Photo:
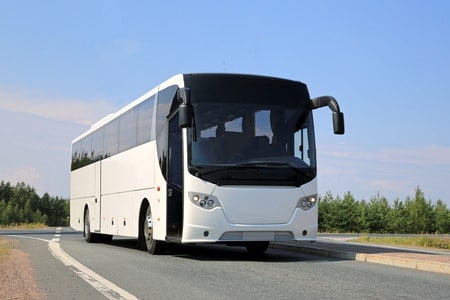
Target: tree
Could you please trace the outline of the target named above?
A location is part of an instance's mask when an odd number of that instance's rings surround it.
[[[443,201],[439,199],[434,207],[433,212],[435,231],[438,233],[450,233],[450,212],[446,205]]]
[[[406,221],[408,217],[407,212],[405,206],[403,202],[397,198],[394,202],[393,206],[389,212],[388,221],[389,219],[388,228],[388,232],[393,233],[406,233],[407,231],[406,226],[405,228]]]
[[[0,201],[5,200],[5,202],[9,202],[9,201],[11,198],[13,191],[13,189],[9,182],[5,183],[4,181],[1,181],[0,186]]]
[[[409,196],[405,202],[405,207],[407,214],[405,225],[407,233],[430,233],[434,232],[432,215],[433,209],[431,201],[426,201],[423,193],[418,186],[415,191],[415,196],[412,200]]]
[[[361,222],[362,212],[360,208],[359,202],[356,201],[353,195],[349,192],[344,194],[344,197],[340,203],[340,209],[336,213],[338,216],[338,226],[342,232],[361,232]]]
[[[383,233],[388,232],[390,220],[389,220],[391,208],[389,204],[387,198],[383,197],[378,193],[375,197],[371,198],[367,208],[367,212],[366,219],[370,232],[377,233]]]
[[[329,190],[323,197],[319,197],[319,207],[318,216],[319,230],[323,232],[332,232],[337,230],[334,225],[335,223],[335,201],[333,196]]]
[[[9,225],[35,222],[42,223],[52,226],[67,226],[67,219],[70,210],[69,205],[69,201],[56,197],[52,197],[45,193],[41,198],[36,192],[34,188],[22,182],[18,183],[13,187],[8,183],[1,181],[0,184],[0,225]]]

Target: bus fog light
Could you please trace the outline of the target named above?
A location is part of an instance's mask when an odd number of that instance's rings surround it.
[[[206,201],[205,200],[201,200],[199,204],[200,204],[201,207],[205,207],[206,205]]]
[[[210,199],[210,200],[207,201],[208,206],[214,206],[214,201]]]

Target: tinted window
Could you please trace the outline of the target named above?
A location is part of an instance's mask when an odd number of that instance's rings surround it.
[[[81,141],[78,141],[72,145],[72,162],[71,169],[74,170],[80,167],[81,149]]]
[[[101,127],[93,133],[93,142],[92,140],[93,148],[93,159],[95,160],[99,160],[103,158],[104,152],[104,127]]]
[[[120,120],[116,119],[105,125],[105,138],[104,136],[105,142],[104,146],[105,148],[105,157],[108,157],[118,153],[118,139],[119,121]]]
[[[93,154],[92,149],[92,133],[81,140],[81,156],[83,161],[89,161],[92,157]]]
[[[153,111],[154,101],[155,97],[153,96],[148,99],[136,107],[137,113],[137,144],[139,145],[146,142],[150,141],[152,138],[151,133],[152,129],[151,127],[153,115]]]
[[[157,103],[156,126],[156,135],[158,136],[165,123],[167,122],[167,118],[170,113],[170,108],[171,110],[172,103],[175,98],[178,87],[176,86],[172,86],[160,91],[158,94]]]
[[[119,134],[119,152],[120,152],[133,147],[136,146],[137,128],[136,123],[137,125],[137,115],[136,110],[132,109],[127,112],[120,117]]]
[[[166,162],[168,150],[168,122],[167,118],[170,113],[171,107],[176,95],[176,92],[178,88],[177,86],[171,86],[163,90],[158,93],[157,103],[156,124],[156,137],[158,157],[161,169],[163,175],[166,176]]]

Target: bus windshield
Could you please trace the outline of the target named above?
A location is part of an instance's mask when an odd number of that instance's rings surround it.
[[[315,150],[312,115],[310,111],[304,111],[298,107],[273,104],[247,103],[232,103],[194,103],[195,127],[189,129],[188,143],[190,172],[194,175],[220,185],[282,185],[299,186],[313,179],[316,174]],[[193,136],[195,129],[195,139]]]

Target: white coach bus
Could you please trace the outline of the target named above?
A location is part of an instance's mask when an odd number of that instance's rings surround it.
[[[318,219],[315,140],[312,109],[328,105],[332,111],[335,134],[344,134],[344,118],[335,99],[329,96],[310,99],[306,85],[298,81],[251,75],[227,74],[180,74],[169,79],[115,113],[102,119],[73,141],[70,183],[70,226],[76,230],[83,231],[86,242],[108,241],[115,235],[137,238],[140,246],[153,254],[159,253],[171,243],[222,243],[246,246],[249,253],[264,253],[270,242],[296,240],[314,241],[317,235]]]

